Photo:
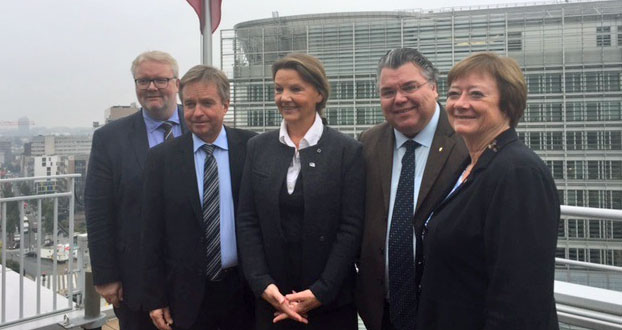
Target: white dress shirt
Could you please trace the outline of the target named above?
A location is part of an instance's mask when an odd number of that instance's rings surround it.
[[[279,141],[287,146],[295,148],[295,152],[287,173],[287,190],[290,195],[293,193],[297,179],[301,169],[299,150],[313,146],[317,144],[323,132],[323,124],[321,118],[317,112],[316,113],[315,120],[309,130],[305,133],[304,137],[300,140],[298,149],[295,145],[288,134],[285,120],[282,121],[279,134]]]

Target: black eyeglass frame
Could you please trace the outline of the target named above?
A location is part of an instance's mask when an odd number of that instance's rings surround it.
[[[177,79],[177,77],[172,77],[170,78],[159,78],[149,79],[143,78],[135,79],[134,81],[136,86],[140,89],[148,89],[152,82],[156,88],[162,89],[168,87],[169,81]]]

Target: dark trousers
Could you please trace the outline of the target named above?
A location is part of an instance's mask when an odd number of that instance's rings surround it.
[[[382,330],[397,330],[393,325],[390,320],[390,308],[389,303],[385,301],[383,313],[382,324]]]
[[[231,268],[225,272],[222,279],[218,281],[207,281],[204,293],[204,297],[198,318],[189,330],[250,330],[254,329],[254,313],[253,298],[252,294],[242,280],[237,268]]]
[[[119,323],[120,330],[158,330],[153,324],[151,320],[148,312],[144,311],[136,311],[132,310],[126,305],[122,303],[119,308],[114,308],[114,312],[118,319]]]
[[[358,320],[355,306],[351,303],[328,311],[321,308],[310,312],[308,316],[308,325],[287,319],[274,324],[272,321],[274,317],[274,313],[275,309],[262,298],[258,298],[256,302],[257,317],[256,330],[354,330],[358,329]]]

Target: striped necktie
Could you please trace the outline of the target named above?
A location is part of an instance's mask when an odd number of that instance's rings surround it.
[[[217,163],[213,155],[216,146],[204,144],[201,148],[206,154],[204,166],[203,197],[203,204],[202,208],[204,229],[206,261],[207,261],[206,274],[209,280],[218,280],[221,270],[220,224],[220,213],[219,180]]]
[[[172,121],[165,121],[159,126],[164,129],[164,135],[163,133],[164,138],[164,141],[167,141],[172,139],[175,137],[172,129],[175,124],[176,126],[176,123]]]

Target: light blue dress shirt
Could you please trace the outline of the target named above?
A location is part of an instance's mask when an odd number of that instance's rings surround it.
[[[420,145],[415,150],[415,171],[414,182],[413,209],[416,209],[418,195],[428,157],[436,130],[440,114],[440,108],[437,102],[434,114],[427,125],[412,139]],[[402,158],[407,150],[403,145],[409,138],[400,132],[394,129],[395,138],[395,142],[393,154],[393,160],[388,218],[387,230],[385,242],[385,282],[387,290],[387,299],[389,296],[389,247],[389,236],[394,204],[400,175],[402,166]],[[416,235],[414,235],[414,226],[413,228],[413,258],[416,252]]]
[[[216,146],[213,154],[217,163],[219,182],[220,210],[220,230],[221,258],[222,268],[225,269],[238,265],[234,215],[234,207],[231,183],[231,176],[230,172],[227,134],[225,129],[222,126],[220,133],[216,139],[212,144]],[[201,206],[203,202],[203,193],[204,165],[206,154],[201,148],[206,142],[194,134],[192,134],[196,177]]]
[[[147,111],[141,108],[142,113],[143,117],[146,127],[147,135],[149,143],[149,147],[151,148],[163,142],[164,140],[164,129],[160,127],[162,121],[155,120],[148,115]],[[174,136],[177,137],[181,135],[182,133],[178,111],[178,109],[176,109],[173,114],[168,120],[177,124],[172,127]]]

